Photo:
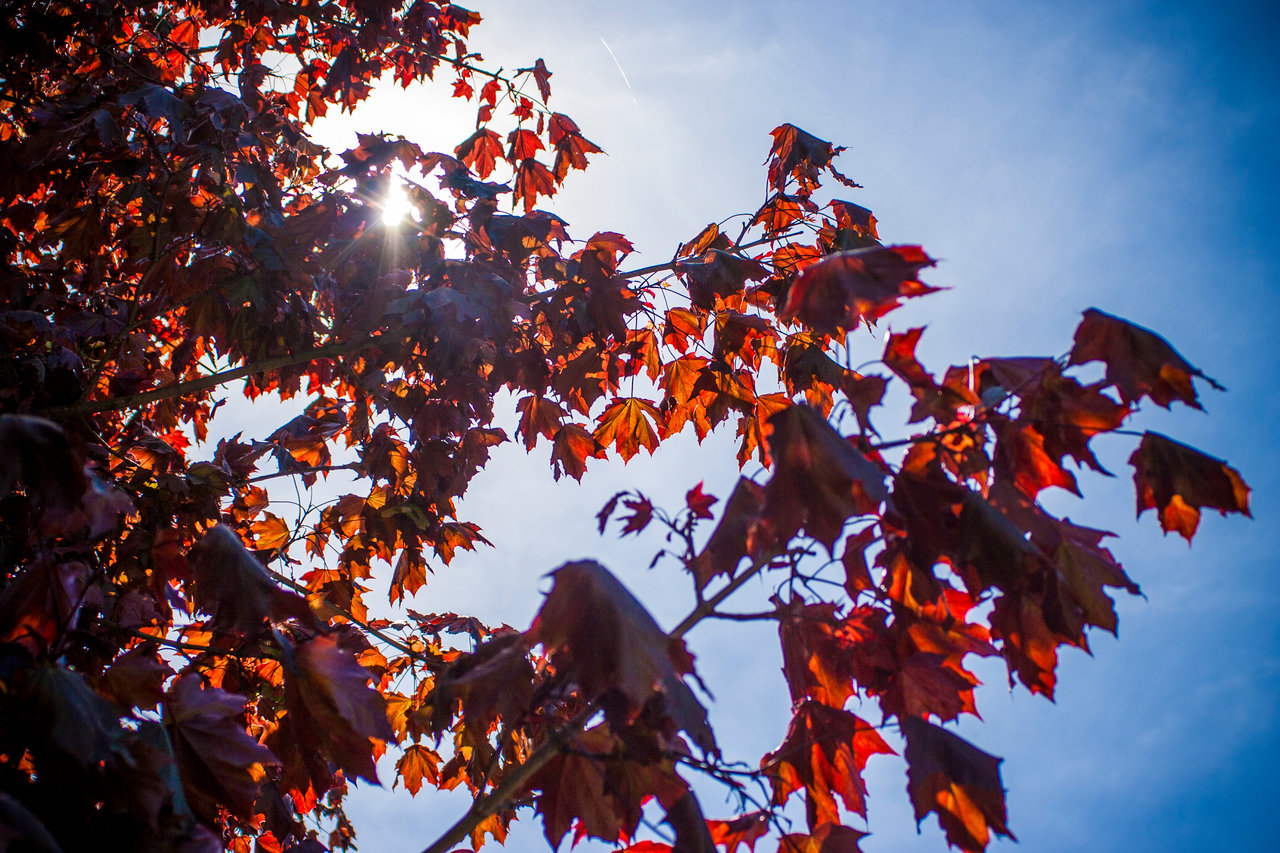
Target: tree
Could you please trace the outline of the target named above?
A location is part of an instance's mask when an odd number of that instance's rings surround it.
[[[882,350],[863,328],[931,288],[919,279],[934,262],[920,247],[883,245],[867,208],[822,194],[822,181],[855,188],[833,165],[841,149],[789,124],[775,129],[768,159],[769,200],[730,231],[711,224],[658,266],[628,268],[629,241],[608,230],[574,241],[563,221],[536,207],[598,151],[572,120],[550,108],[550,73],[541,61],[510,74],[486,71],[464,42],[479,16],[460,7],[371,1],[342,3],[4,4],[0,146],[13,168],[3,178],[4,287],[0,491],[5,582],[0,595],[0,783],[7,844],[60,849],[314,849],[349,845],[354,832],[341,809],[347,778],[376,781],[375,758],[394,747],[397,784],[470,789],[474,805],[429,851],[501,839],[522,808],[535,810],[553,847],[571,832],[631,844],[644,812],[665,814],[675,845],[638,840],[632,850],[735,850],[774,833],[782,850],[856,850],[860,832],[842,824],[867,810],[861,772],[872,755],[893,752],[881,731],[898,731],[917,820],[934,813],[953,845],[973,851],[1008,829],[998,761],[943,725],[977,709],[967,655],[1001,656],[1017,684],[1052,697],[1058,646],[1087,647],[1087,628],[1117,629],[1110,589],[1137,590],[1095,531],[1052,516],[1036,499],[1048,487],[1080,492],[1075,470],[1102,470],[1089,442],[1123,429],[1141,402],[1199,406],[1194,380],[1210,381],[1154,332],[1091,308],[1062,357],[976,359],[934,376],[914,357],[921,330],[891,336]],[[624,491],[599,513],[601,531],[620,514],[623,535],[664,528],[672,586],[689,590],[689,617],[665,633],[607,569],[589,561],[562,566],[534,624],[523,632],[450,613],[405,612],[408,628],[369,618],[362,600],[375,567],[387,564],[393,604],[420,589],[433,562],[485,542],[454,506],[497,442],[549,447],[553,475],[581,478],[593,458],[633,456],[688,428],[701,437],[734,423],[743,466],[756,459],[770,471],[717,500],[693,482],[680,508]],[[794,718],[779,747],[745,769],[720,754],[698,695],[689,630],[716,615],[777,622]],[[384,74],[400,83],[434,77],[477,106],[476,131],[447,155],[374,134],[335,159],[308,139],[309,122],[331,108],[353,109]],[[1142,433],[1132,456],[1139,512],[1156,508],[1162,527],[1192,538],[1202,508],[1247,512],[1248,488],[1225,463],[1158,434]],[[247,398],[306,396],[306,412],[276,428],[202,447],[213,413],[239,381]],[[267,486],[288,478],[309,489],[337,470],[355,474],[359,487],[312,511],[274,499]],[[741,793],[741,813],[707,821],[688,783],[702,774]],[[906,437],[881,436],[871,417],[894,387],[912,400]],[[383,228],[380,208],[390,181],[407,181],[413,221]],[[777,591],[761,613],[726,611],[728,597],[761,576]],[[502,393],[517,399],[514,437],[495,425]],[[1075,367],[1102,363],[1104,379],[1084,382]],[[850,367],[871,357],[884,366],[866,375]]]

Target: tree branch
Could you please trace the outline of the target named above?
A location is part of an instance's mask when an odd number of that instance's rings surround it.
[[[547,741],[540,745],[528,759],[509,774],[488,794],[478,794],[465,815],[421,853],[448,853],[454,845],[466,839],[481,822],[504,807],[521,791],[536,772],[562,751],[572,737],[596,713],[598,702],[592,702],[571,720],[551,734]]]
[[[42,416],[55,419],[94,414],[142,406],[163,400],[207,390],[232,381],[253,375],[309,362],[314,360],[348,354],[363,348],[376,345],[384,336],[367,337],[353,341],[331,343],[311,349],[265,359],[194,379],[174,383],[134,394],[95,400],[87,400],[68,405],[52,407],[35,412]]]
[[[685,635],[703,619],[714,615],[714,608],[726,599],[768,564],[777,554],[773,552],[768,552],[753,562],[747,570],[731,580],[711,597],[703,599],[694,609],[670,634],[673,638],[681,638]]]

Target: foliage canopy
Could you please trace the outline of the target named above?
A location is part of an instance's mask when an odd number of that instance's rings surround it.
[[[882,351],[866,331],[903,302],[935,291],[919,279],[935,263],[919,246],[883,244],[867,208],[823,193],[823,181],[856,189],[834,166],[841,149],[787,123],[772,131],[766,202],[732,230],[709,224],[660,265],[629,269],[630,241],[607,229],[579,238],[539,205],[601,150],[550,104],[550,73],[542,60],[508,75],[484,70],[465,42],[478,14],[436,2],[204,2],[1,3],[0,174],[0,570],[0,848],[279,851],[350,847],[355,834],[341,807],[349,778],[377,781],[376,759],[393,749],[396,785],[471,790],[474,804],[428,851],[502,840],[522,808],[539,813],[550,845],[591,835],[637,850],[734,851],[773,833],[781,851],[851,852],[862,833],[844,824],[867,810],[862,771],[872,756],[896,752],[880,731],[898,731],[917,821],[934,813],[952,845],[975,851],[1009,831],[998,762],[944,725],[977,711],[968,655],[1002,657],[1013,682],[1052,698],[1059,646],[1087,647],[1089,627],[1117,630],[1111,590],[1138,591],[1096,531],[1053,516],[1036,499],[1050,487],[1081,493],[1077,470],[1104,471],[1089,442],[1122,429],[1143,401],[1199,407],[1195,380],[1214,384],[1154,332],[1091,308],[1064,356],[976,359],[935,376],[915,356],[922,329],[890,335]],[[593,459],[651,452],[671,434],[737,428],[739,464],[758,461],[768,473],[740,480],[723,502],[692,483],[683,506],[663,509],[635,491],[617,494],[599,514],[600,530],[619,517],[624,535],[665,528],[673,585],[689,584],[689,616],[668,633],[603,565],[564,565],[527,631],[407,608],[404,624],[370,619],[363,600],[376,565],[389,567],[391,604],[421,589],[433,564],[486,541],[454,505],[499,442],[549,450],[553,476],[580,479]],[[687,634],[704,619],[729,616],[776,621],[794,716],[778,747],[744,769],[721,753],[703,707]],[[310,124],[331,109],[354,109],[384,77],[401,85],[434,78],[477,107],[476,130],[447,154],[378,134],[335,156],[309,139]],[[1223,461],[1149,431],[1131,455],[1139,509],[1190,540],[1204,508],[1248,514],[1248,487]],[[306,412],[273,429],[204,446],[212,415],[239,381],[247,398],[306,396]],[[290,510],[267,486],[287,477],[309,489],[337,470],[355,474],[353,490],[309,511]],[[740,813],[707,820],[688,784],[699,773],[740,793]],[[871,419],[893,385],[910,394],[909,436],[884,438]],[[749,580],[762,578],[775,592],[765,613],[727,614],[722,605]],[[392,180],[406,183],[413,218],[386,228],[380,210]],[[671,843],[634,839],[646,811],[670,824]],[[514,436],[495,425],[495,399],[516,398]],[[851,368],[872,345],[879,373]],[[1075,369],[1094,361],[1106,372],[1092,383]],[[805,818],[783,816],[799,793]]]

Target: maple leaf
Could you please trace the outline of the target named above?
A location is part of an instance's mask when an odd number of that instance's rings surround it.
[[[1122,588],[1133,594],[1141,594],[1139,587],[1127,576],[1110,551],[1100,546],[1101,541],[1108,533],[1061,522],[1059,526],[1063,533],[1062,539],[1053,552],[1052,558],[1065,592],[1080,610],[1084,621],[1116,634],[1118,622],[1113,601],[1104,591],[1105,586]]]
[[[984,850],[992,832],[1016,840],[1008,828],[1004,792],[999,771],[1001,760],[984,752],[947,730],[914,716],[900,720],[906,742],[905,756],[908,766],[908,792],[913,803],[918,825],[930,811],[936,813],[949,843],[968,851]]]
[[[534,671],[528,657],[528,649],[521,634],[511,632],[500,636],[496,635],[479,645],[473,654],[458,656],[451,668],[437,679],[436,690],[437,732],[447,728],[449,722],[441,712],[452,707],[455,698],[461,701],[465,724],[474,731],[488,732],[499,719],[514,725],[523,715],[532,700]]]
[[[862,853],[858,842],[868,834],[834,823],[824,823],[815,829],[811,835],[791,833],[781,836],[778,853]]]
[[[704,484],[700,482],[686,493],[686,505],[693,518],[710,519],[714,516],[710,509],[719,499],[713,496],[704,494],[702,490]]]
[[[925,652],[918,652],[905,656],[897,665],[897,671],[892,677],[888,688],[881,697],[881,705],[885,713],[900,717],[926,717],[931,714],[944,721],[955,720],[962,712],[977,714],[972,690],[978,682],[975,677],[947,664],[947,660],[943,655]]]
[[[1074,344],[1068,364],[1082,364],[1097,359],[1106,364],[1106,381],[1116,387],[1124,403],[1131,404],[1148,395],[1157,405],[1169,408],[1173,400],[1179,400],[1191,407],[1201,409],[1191,378],[1200,377],[1217,390],[1226,390],[1181,357],[1165,339],[1147,329],[1090,307],[1076,331]]]
[[[316,779],[314,760],[317,754],[333,762],[347,774],[378,783],[373,757],[373,740],[390,741],[396,736],[387,719],[385,702],[379,694],[368,686],[370,674],[333,636],[321,634],[292,646],[285,646],[285,685],[288,728],[283,726],[267,741],[285,764],[284,785],[291,790],[304,791],[303,774],[307,774],[317,793],[323,793],[325,779]],[[281,743],[291,748],[277,750],[274,744],[294,739],[295,743]],[[305,756],[301,767],[297,760],[299,747]]]
[[[187,799],[193,810],[207,822],[215,823],[219,805],[242,819],[251,818],[264,766],[279,763],[270,750],[248,735],[242,721],[246,699],[206,685],[198,675],[188,674],[176,678],[165,695],[166,724],[169,731]]]
[[[158,657],[155,644],[142,644],[117,657],[103,674],[101,689],[104,695],[126,708],[138,707],[146,709],[154,708],[164,698],[164,681],[174,674],[172,668]]]
[[[550,653],[556,668],[578,683],[587,697],[616,696],[621,700],[621,712],[609,715],[625,721],[632,720],[657,692],[665,698],[665,712],[704,752],[715,753],[716,747],[704,710],[678,672],[675,646],[640,603],[607,569],[592,560],[566,563],[551,574],[556,581],[526,635],[530,644],[540,644]]]
[[[260,634],[268,617],[277,621],[293,618],[309,623],[313,622],[311,611],[305,599],[292,592],[281,589],[273,583],[262,564],[246,549],[238,534],[226,525],[215,525],[203,538],[194,552],[193,566],[195,571],[196,587],[193,599],[197,606],[213,616],[213,624],[219,630],[245,634]]]
[[[717,249],[712,249],[703,253],[701,260],[681,260],[675,268],[687,281],[692,305],[709,311],[714,308],[718,300],[743,291],[747,280],[761,281],[769,276],[769,271],[757,261]]]
[[[818,212],[818,207],[810,199],[782,194],[774,194],[754,215],[751,221],[753,225],[762,224],[767,232],[780,232],[785,230],[793,223],[806,219],[806,214]]]
[[[1030,594],[1016,593],[1002,595],[996,599],[989,620],[994,638],[1003,640],[1001,652],[1007,663],[1011,687],[1015,675],[1033,693],[1041,693],[1052,700],[1056,683],[1057,646],[1059,642],[1046,622],[1043,604]]]
[[[770,185],[778,192],[784,192],[787,178],[795,178],[800,184],[800,193],[806,196],[816,189],[818,171],[829,166],[832,158],[842,150],[790,124],[784,124],[771,131],[774,141],[769,157],[768,177]]]
[[[562,473],[566,473],[579,481],[586,470],[586,458],[605,458],[606,454],[605,449],[597,439],[580,424],[566,424],[555,432],[551,462],[554,476],[557,481]]]
[[[1057,364],[1048,360],[1039,361],[1033,370],[1010,370],[1007,366],[1018,359],[988,360],[983,361],[999,379],[1000,388],[1021,394],[1020,407],[1023,419],[1030,420],[1041,437],[1044,451],[1060,465],[1063,457],[1070,455],[1077,463],[1107,474],[1090,449],[1087,442],[1097,434],[1119,428],[1130,412],[1130,407],[1115,401],[1101,391],[1105,383],[1083,386],[1072,378],[1063,376]]]
[[[866,787],[861,775],[870,756],[878,753],[895,754],[874,728],[852,714],[808,699],[797,707],[784,742],[761,760],[762,771],[771,779],[774,805],[784,804],[792,792],[803,788],[806,792],[806,811],[810,828],[814,829],[822,823],[839,823],[839,814],[835,797],[839,797],[847,810],[866,816]]]
[[[685,407],[698,393],[698,382],[710,363],[708,359],[696,356],[686,355],[667,362],[663,369],[663,388],[667,398],[676,408]]]
[[[537,799],[537,811],[543,817],[545,835],[553,850],[557,849],[564,836],[577,822],[580,827],[580,834],[615,841],[625,828],[625,818],[620,814],[616,803],[605,791],[605,774],[601,765],[592,755],[604,756],[613,749],[614,742],[607,729],[598,726],[579,735],[577,745],[583,754],[562,754],[554,758],[530,779],[527,787],[542,791]]]
[[[996,430],[998,436],[994,461],[998,472],[1012,476],[1015,486],[1034,499],[1045,488],[1055,485],[1079,496],[1080,492],[1074,475],[1064,469],[1046,450],[1044,436],[1031,424],[1015,422],[1001,423]]]
[[[576,123],[568,117],[558,113],[553,113],[549,121],[548,134],[550,142],[556,150],[556,157],[552,168],[557,180],[563,180],[571,169],[585,169],[588,164],[586,155],[590,153],[603,153],[602,149],[583,137]]]
[[[544,149],[544,145],[538,135],[526,129],[515,129],[508,136],[508,150],[507,159],[514,164],[536,156],[537,152]]]
[[[641,397],[617,398],[600,415],[594,437],[603,448],[614,444],[623,461],[630,461],[643,446],[651,455],[658,445],[659,437],[655,424],[663,422],[661,414],[652,402]]]
[[[829,603],[806,604],[798,598],[791,600],[785,608],[779,608],[779,632],[783,658],[783,672],[794,704],[808,697],[834,708],[841,708],[854,692],[853,680],[854,674],[850,638],[845,635],[837,615],[837,606]]]
[[[425,779],[434,785],[440,782],[439,764],[441,760],[439,754],[422,744],[413,744],[406,748],[396,765],[396,772],[399,779],[403,779],[406,790],[413,796],[420,790]]]
[[[505,157],[501,139],[498,134],[488,129],[478,129],[475,133],[456,148],[455,153],[460,161],[475,172],[481,180],[486,179],[495,169],[497,160]]]
[[[550,98],[550,88],[549,79],[552,74],[547,68],[543,59],[539,58],[536,61],[532,71],[541,98],[544,103]]]
[[[831,550],[842,532],[845,520],[854,515],[873,512],[887,495],[882,472],[833,429],[821,415],[807,406],[789,406],[770,418],[769,449],[775,463],[775,473],[765,488],[763,515],[775,529],[779,539],[788,539],[801,528]]]
[[[744,845],[753,853],[755,842],[768,833],[769,813],[763,810],[757,810],[739,816],[730,820],[707,820],[707,826],[714,844],[725,846],[724,853],[735,853],[740,845]]]
[[[531,777],[527,787],[540,790],[535,806],[543,818],[545,835],[554,849],[568,831],[576,825],[575,841],[587,835],[613,842],[633,836],[642,816],[641,805],[652,796],[669,811],[688,795],[688,786],[675,774],[669,758],[645,764],[627,755],[624,745],[605,723],[581,732],[573,741],[569,754],[560,754]]]
[[[516,168],[514,201],[523,201],[526,215],[533,210],[539,196],[549,197],[556,193],[556,186],[553,174],[544,164],[531,157],[521,161]]]
[[[862,321],[873,322],[899,306],[902,298],[921,296],[939,290],[919,282],[916,277],[921,269],[932,266],[936,263],[917,246],[875,247],[833,254],[805,268],[790,288],[785,305],[779,313],[780,319],[797,319],[819,332],[828,333],[856,328]]]
[[[1147,509],[1155,508],[1159,512],[1161,525],[1165,533],[1175,530],[1190,541],[1198,526],[1201,507],[1217,508],[1224,516],[1229,512],[1238,512],[1251,517],[1248,502],[1250,490],[1237,471],[1222,461],[1157,433],[1145,432],[1137,450],[1131,456],[1129,462],[1135,469],[1134,479],[1137,490],[1137,512],[1139,516]]]
[[[637,494],[636,499],[627,499],[623,501],[624,506],[631,511],[630,515],[622,518],[624,525],[620,535],[624,536],[631,533],[638,534],[646,528],[652,519],[654,506],[646,497]]]

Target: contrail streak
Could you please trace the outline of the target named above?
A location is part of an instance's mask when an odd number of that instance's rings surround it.
[[[600,40],[609,53],[620,73],[632,97],[634,103],[638,106],[638,102],[635,97],[630,83],[619,61],[603,36],[600,36]]]

